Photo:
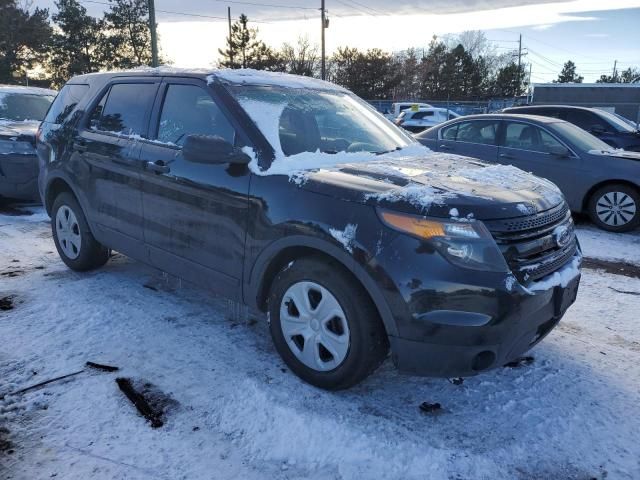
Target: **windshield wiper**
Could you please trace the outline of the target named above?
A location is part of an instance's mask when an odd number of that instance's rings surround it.
[[[404,147],[399,146],[389,150],[384,151],[372,152],[376,155],[381,155],[401,150]]]

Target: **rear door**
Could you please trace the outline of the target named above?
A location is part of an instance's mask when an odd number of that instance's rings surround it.
[[[444,151],[492,162],[497,161],[498,150],[496,139],[499,124],[499,120],[470,120],[456,123],[441,130],[441,140],[438,150]]]
[[[205,284],[232,298],[239,294],[244,252],[250,172],[246,165],[238,165],[188,162],[182,154],[182,146],[189,135],[218,136],[237,146],[241,142],[236,128],[224,108],[211,94],[205,82],[197,79],[170,78],[164,81],[152,117],[151,141],[143,141],[141,158],[147,167],[142,174],[145,241],[150,248],[151,263],[165,270],[197,283]]]
[[[98,234],[110,246],[133,256],[142,251],[143,232],[142,199],[140,176],[142,165],[139,158],[140,150],[140,140],[147,136],[148,120],[159,84],[158,79],[142,78],[116,79],[109,84],[90,108],[90,116],[73,143],[73,149],[90,167],[91,175],[87,179],[88,185],[86,191],[92,211],[91,215],[99,230]]]
[[[511,164],[526,171],[550,180],[560,187],[565,193],[569,193],[569,185],[581,176],[582,160],[563,142],[556,136],[549,131],[531,123],[516,121],[505,121],[500,134],[499,163]],[[569,156],[560,157],[551,153],[554,148],[561,146],[568,148],[570,152]]]

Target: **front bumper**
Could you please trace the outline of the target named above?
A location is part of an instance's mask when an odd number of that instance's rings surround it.
[[[580,279],[579,268],[582,254],[578,253],[561,269],[563,275],[552,274],[551,279],[562,277],[562,283],[550,282],[548,276],[536,283],[545,287],[537,290],[523,286],[510,274],[467,270],[453,266],[436,253],[423,252],[416,256],[416,247],[409,244],[415,240],[403,238],[394,246],[390,256],[395,261],[386,263],[383,270],[387,273],[385,294],[394,314],[398,335],[389,336],[393,361],[400,370],[420,375],[447,377],[468,376],[493,368],[499,367],[521,355],[543,339],[557,324],[576,297]],[[376,265],[379,276],[384,266]]]
[[[31,154],[4,154],[0,155],[0,196],[22,200],[39,200],[38,183],[38,176],[39,168],[37,156],[35,153]]]

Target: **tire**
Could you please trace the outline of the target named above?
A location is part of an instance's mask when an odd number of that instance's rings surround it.
[[[603,186],[594,192],[589,201],[588,208],[588,212],[594,224],[600,228],[608,231],[617,232],[627,232],[637,228],[640,223],[640,193],[634,188],[624,184],[613,183]]]
[[[102,266],[109,260],[110,250],[97,242],[90,230],[83,211],[74,196],[68,192],[58,194],[53,204],[51,218],[52,232],[56,248],[63,262],[71,269],[77,271],[88,271]]]
[[[360,382],[374,371],[386,357],[389,347],[387,336],[380,318],[372,302],[361,285],[339,264],[319,257],[308,257],[297,260],[277,274],[271,286],[268,302],[271,335],[278,353],[293,372],[306,382],[323,389],[332,390],[346,389]]]

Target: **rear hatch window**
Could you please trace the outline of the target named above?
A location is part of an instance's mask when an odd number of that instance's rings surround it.
[[[55,124],[60,124],[68,117],[78,103],[89,90],[89,86],[82,84],[66,84],[60,91],[49,109],[44,121]]]

